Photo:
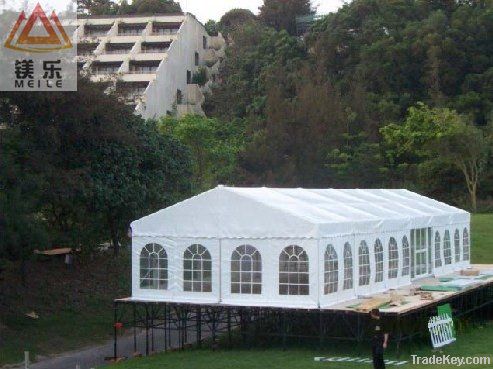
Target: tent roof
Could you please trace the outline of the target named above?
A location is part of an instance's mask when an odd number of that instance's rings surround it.
[[[131,223],[133,236],[158,236],[196,238],[319,238],[355,234],[397,232],[407,229],[469,222],[470,215],[465,211],[403,189],[314,189],[292,188],[243,188],[219,186],[203,193],[135,221]]]

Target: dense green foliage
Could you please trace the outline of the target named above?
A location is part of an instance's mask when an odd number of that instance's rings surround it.
[[[234,123],[222,123],[216,119],[197,116],[187,116],[181,119],[177,119],[169,117],[164,118],[159,121],[159,130],[165,135],[169,135],[175,138],[182,144],[188,148],[192,155],[192,163],[191,188],[193,193],[201,192],[222,183],[230,183],[234,180],[238,154],[243,150],[244,143],[243,139],[244,135],[241,120]]]
[[[1,121],[9,124],[1,131],[0,196],[1,216],[0,258],[15,259],[23,258],[34,248],[42,248],[49,245],[80,247],[85,251],[108,239],[116,246],[126,237],[129,221],[154,209],[173,203],[188,190],[189,155],[187,149],[172,138],[159,134],[153,122],[145,122],[134,115],[130,109],[85,79],[80,79],[77,93],[6,93],[2,95]]]
[[[451,168],[461,171],[470,196],[472,209],[477,211],[477,189],[485,171],[492,146],[490,132],[486,132],[468,121],[467,117],[447,108],[430,108],[421,103],[416,107],[411,107],[405,122],[401,125],[393,124],[383,127],[381,131],[388,148],[387,154],[394,165],[403,171],[403,176],[411,179],[418,176],[428,183],[436,179],[434,173],[438,172],[443,168]]]
[[[227,38],[231,33],[252,21],[256,20],[256,16],[249,10],[245,9],[239,9],[235,8],[225,13],[217,24],[217,30],[221,32]]]
[[[237,27],[231,34],[226,59],[221,70],[221,83],[214,88],[205,105],[208,114],[224,121],[240,118],[246,121],[246,150],[240,153],[237,183],[289,186],[352,187],[407,187],[459,205],[475,207],[472,193],[476,191],[481,206],[491,195],[493,172],[491,164],[491,144],[487,138],[493,115],[493,37],[493,7],[489,1],[465,1],[355,0],[314,24],[310,33],[301,40],[289,35],[286,24],[273,29],[261,16]],[[419,103],[425,104],[427,111],[448,112],[464,124],[454,125],[455,134],[427,146],[435,148],[423,156],[418,153],[396,154],[396,140],[383,140],[382,129],[388,125],[407,135],[405,125],[415,119],[412,115]],[[477,180],[470,181],[471,170],[465,170],[459,159],[465,156],[481,158],[468,162],[478,164]],[[274,12],[280,12],[279,0],[266,2]],[[433,128],[432,120],[424,119],[423,124],[431,124],[425,131]],[[441,162],[437,169],[438,160],[427,160],[439,154]],[[405,166],[413,164],[413,170],[406,170]],[[480,148],[479,152],[473,153],[472,148]]]
[[[259,19],[266,25],[272,27],[277,30],[286,30],[290,35],[295,35],[297,30],[296,25],[296,16],[304,16],[314,14],[314,11],[311,6],[310,0],[286,0],[282,1],[276,0],[264,0],[264,4],[260,8]]]
[[[109,0],[77,0],[78,9],[78,13],[89,15],[113,15],[118,14],[122,15],[143,14],[157,14],[181,12],[181,7],[179,3],[172,0],[137,0],[129,1],[125,0],[121,1]]]

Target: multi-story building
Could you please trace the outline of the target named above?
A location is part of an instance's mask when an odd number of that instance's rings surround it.
[[[146,118],[155,118],[166,115],[204,114],[201,107],[204,97],[203,93],[209,89],[216,79],[219,69],[219,65],[224,55],[225,42],[222,36],[209,36],[204,27],[192,14],[179,14],[120,16],[93,16],[79,18],[75,37],[78,48],[78,66],[82,72],[89,73],[92,81],[108,81],[110,89],[114,89],[124,97],[127,103],[134,106],[136,112]]]

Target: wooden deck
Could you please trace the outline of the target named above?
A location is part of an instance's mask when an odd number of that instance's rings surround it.
[[[363,312],[361,307],[370,300],[379,301],[386,301],[391,300],[391,296],[396,297],[401,301],[394,306],[387,306],[380,307],[381,312],[396,315],[403,314],[429,306],[472,291],[493,284],[493,264],[476,264],[471,266],[472,269],[477,269],[481,272],[480,276],[485,279],[478,279],[477,277],[460,275],[459,272],[450,273],[439,278],[429,277],[414,281],[411,285],[389,290],[381,293],[372,294],[363,298],[355,299],[336,304],[330,307],[329,310]],[[432,299],[428,300],[422,299],[421,295],[414,293],[419,292],[420,287],[426,285],[446,286],[448,282],[440,282],[444,278],[454,278],[448,283],[452,284],[456,283],[463,284],[463,288],[459,291],[449,292],[430,292]]]

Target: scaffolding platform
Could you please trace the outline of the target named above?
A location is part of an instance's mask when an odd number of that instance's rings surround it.
[[[137,351],[138,330],[145,331],[145,355],[157,351],[164,351],[174,348],[183,348],[192,344],[199,346],[207,339],[211,341],[212,348],[217,347],[220,335],[224,336],[227,345],[232,345],[232,334],[236,329],[245,345],[251,345],[263,338],[270,341],[277,338],[284,347],[290,338],[314,339],[322,347],[331,340],[363,342],[370,339],[368,312],[357,309],[359,305],[372,298],[384,298],[390,294],[402,296],[402,304],[395,306],[381,306],[379,310],[391,329],[391,340],[395,342],[398,354],[404,341],[426,336],[428,318],[437,314],[437,306],[448,303],[452,306],[454,318],[469,318],[476,321],[484,321],[493,318],[493,265],[472,265],[471,267],[480,271],[479,276],[466,276],[454,273],[438,278],[430,277],[414,281],[412,285],[336,304],[329,308],[317,309],[284,308],[280,307],[193,303],[176,301],[160,301],[131,298],[115,299],[114,304],[114,357],[118,358],[118,332],[123,327],[132,328],[134,337],[134,351]],[[420,294],[415,294],[422,286],[454,286],[454,280],[458,289],[454,291],[430,291],[431,300],[423,300]],[[156,347],[156,336],[160,336],[159,347]]]

